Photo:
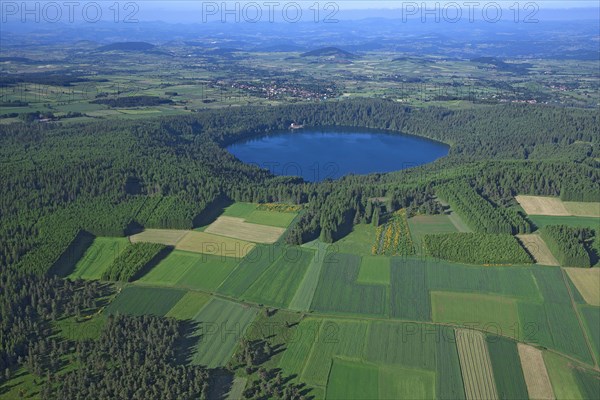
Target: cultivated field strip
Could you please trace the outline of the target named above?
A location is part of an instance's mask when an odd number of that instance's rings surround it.
[[[251,223],[246,222],[243,218],[221,216],[214,222],[205,229],[205,232],[252,242],[269,244],[274,243],[278,240],[285,231],[285,228],[276,227]]]
[[[465,388],[465,392],[467,400],[485,400],[498,399],[497,390],[492,369],[491,361],[485,341],[485,337],[483,333],[477,331],[462,329],[456,329],[456,338],[462,374]]]
[[[129,238],[132,243],[143,242],[162,244],[170,246],[174,246],[190,231],[184,230],[158,229],[147,229],[142,232],[131,236]]]
[[[329,248],[329,244],[318,242],[315,246],[316,251],[300,284],[289,304],[289,309],[300,311],[308,311],[310,308],[314,294],[319,282],[320,273],[327,255],[327,249]]]
[[[538,400],[555,399],[554,393],[551,384],[543,358],[542,351],[530,346],[519,343],[518,346],[518,350],[528,391],[530,398]]]

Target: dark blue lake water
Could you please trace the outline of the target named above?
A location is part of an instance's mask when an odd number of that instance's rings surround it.
[[[449,149],[447,145],[422,138],[398,134],[393,134],[370,130],[315,128],[278,133],[234,143],[227,148],[231,153],[243,162],[254,164],[269,170],[276,175],[284,175],[301,176],[307,181],[315,182],[330,178],[336,179],[348,174],[365,174],[379,172],[390,172],[425,164],[447,155]]]

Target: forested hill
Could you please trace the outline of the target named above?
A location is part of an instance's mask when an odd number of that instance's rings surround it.
[[[374,100],[349,101],[278,107],[233,109],[195,113],[188,116],[150,119],[143,121],[103,121],[84,125],[20,124],[0,127],[1,180],[0,209],[1,224],[0,263],[41,272],[66,261],[64,255],[78,250],[72,246],[82,230],[97,235],[123,235],[145,227],[190,228],[198,224],[204,210],[223,198],[252,202],[285,201],[307,203],[307,211],[288,240],[295,242],[319,236],[330,242],[341,235],[353,221],[366,218],[368,197],[388,196],[395,207],[430,207],[434,185],[467,178],[471,185],[494,201],[502,203],[516,193],[556,195],[571,199],[589,200],[598,197],[600,125],[596,111],[538,106],[503,105],[461,110],[434,108],[411,109],[393,102]],[[321,125],[356,126],[386,129],[424,136],[452,144],[449,156],[427,166],[386,175],[354,176],[335,182],[308,184],[296,178],[273,177],[266,171],[241,163],[222,147],[241,138],[287,128],[292,121],[311,126]]]

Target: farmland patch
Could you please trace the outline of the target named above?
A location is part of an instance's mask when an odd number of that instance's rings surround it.
[[[431,295],[432,313],[434,322],[446,323],[461,325],[473,323],[477,323],[478,328],[500,334],[514,334],[514,327],[518,326],[519,318],[517,304],[516,300],[509,298],[498,296],[491,296],[482,294],[439,292],[432,291]]]
[[[96,237],[89,248],[85,252],[83,256],[76,265],[74,270],[68,277],[71,279],[83,278],[81,279],[100,279],[102,275],[119,255],[129,244],[127,238]]]
[[[203,307],[210,299],[210,295],[198,292],[187,292],[169,311],[165,316],[180,319],[182,320],[194,318]]]
[[[529,196],[525,195],[519,195],[514,197],[528,215],[538,215],[561,216],[567,216],[571,215],[564,205],[561,199],[557,197]]]
[[[220,299],[214,298],[208,303],[194,319],[198,324],[198,328],[196,332],[199,340],[192,357],[192,363],[196,365],[204,365],[210,368],[224,366],[233,354],[237,343],[243,336],[246,330],[257,314],[257,310],[243,305]]]
[[[541,351],[533,347],[519,343],[517,346],[524,374],[525,380],[530,398],[535,399],[554,399],[555,397]]]
[[[418,254],[422,254],[422,240],[424,235],[428,234],[457,232],[456,226],[452,222],[447,215],[420,215],[408,219],[409,228],[413,239],[415,249]]]
[[[520,235],[516,235],[522,244],[533,257],[537,264],[553,266],[558,266],[560,265],[546,244],[541,237],[537,234],[524,234]]]
[[[497,391],[492,369],[492,365],[486,344],[485,337],[481,332],[470,330],[456,329],[456,336],[458,351],[465,389],[466,398],[469,400],[494,399],[498,399]]]
[[[205,229],[205,233],[209,233],[246,241],[260,243],[275,243],[281,236],[285,232],[285,228],[262,225],[246,222],[244,219],[235,217],[221,216],[214,222]]]
[[[189,231],[184,230],[164,229],[147,229],[142,232],[130,236],[129,239],[132,243],[143,242],[162,244],[171,246],[175,246]]]
[[[360,399],[369,400],[381,398],[379,391],[379,374],[378,367],[374,365],[348,361],[335,358],[332,366],[331,371],[327,385],[326,399],[338,399],[342,400],[353,399],[359,400]]]
[[[185,291],[176,289],[166,288],[147,288],[134,286],[130,286],[123,289],[119,294],[105,310],[106,314],[118,314],[138,315],[151,314],[159,316],[165,316],[181,299],[185,295]]]
[[[363,256],[361,260],[359,275],[358,274],[357,283],[368,284],[390,285],[390,258],[383,256]]]
[[[323,265],[326,261],[327,258],[335,257],[335,254],[327,253],[330,245],[316,240],[314,246],[308,247],[316,249],[314,255],[300,284],[289,305],[289,308],[293,310],[304,311],[308,311],[312,302],[313,297],[316,290]]]
[[[247,241],[211,234],[206,232],[190,231],[176,244],[176,249],[198,253],[237,258],[244,258],[255,246],[255,244]]]
[[[578,268],[564,268],[567,274],[583,298],[589,305],[600,306],[600,268],[592,268],[588,269]]]
[[[507,400],[518,399],[528,399],[528,393],[517,347],[517,343],[511,340],[498,336],[490,336],[487,342],[498,392],[499,398]]]

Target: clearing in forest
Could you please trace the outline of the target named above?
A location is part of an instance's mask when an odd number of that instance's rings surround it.
[[[553,266],[560,266],[559,262],[556,259],[540,235],[534,234],[522,234],[516,236],[531,255],[532,255],[535,260],[537,264]]]
[[[547,399],[554,399],[555,397],[544,361],[542,351],[530,346],[518,343],[518,350],[528,391],[530,398],[538,400]]]
[[[285,231],[285,228],[262,225],[247,222],[242,218],[222,216],[205,229],[206,233],[214,234],[252,242],[269,244],[274,243],[278,240]]]
[[[572,281],[586,302],[591,305],[600,306],[600,268],[591,268],[587,269],[583,268],[565,268],[565,270]]]
[[[467,400],[498,399],[496,386],[492,369],[492,365],[486,344],[484,334],[478,331],[462,329],[456,329],[456,338],[465,390]]]

